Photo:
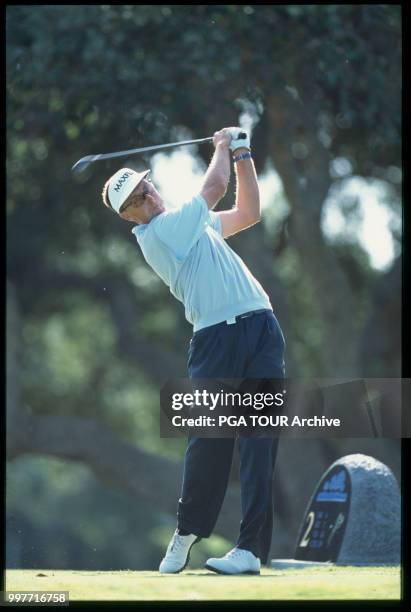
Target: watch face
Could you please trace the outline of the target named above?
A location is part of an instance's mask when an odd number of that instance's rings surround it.
[[[239,155],[234,157],[234,161],[239,161],[244,159],[248,159],[252,157],[250,152],[247,153],[243,153]]]
[[[295,558],[299,560],[320,561],[324,562],[328,561],[335,562],[338,557],[344,535],[349,512],[351,493],[351,487],[350,476],[345,467],[337,465],[323,477],[318,486],[304,517],[298,540]]]

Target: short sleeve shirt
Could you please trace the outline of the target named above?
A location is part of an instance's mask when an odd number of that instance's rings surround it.
[[[135,226],[132,230],[140,246],[146,261],[169,287],[172,294],[184,304],[186,318],[193,326],[193,331],[227,320],[248,311],[263,308],[272,309],[268,296],[242,260],[230,247],[222,236],[221,220],[218,214],[208,208],[207,203],[201,195],[197,195],[179,208],[168,210],[154,217],[148,224]]]

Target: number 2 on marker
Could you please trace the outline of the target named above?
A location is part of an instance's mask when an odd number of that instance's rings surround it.
[[[309,535],[313,526],[315,519],[315,512],[311,511],[308,515],[308,525],[299,545],[301,547],[307,547],[309,542]]]

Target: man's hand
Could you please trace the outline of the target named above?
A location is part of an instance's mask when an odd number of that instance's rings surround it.
[[[230,145],[232,138],[231,131],[230,133],[230,128],[223,128],[223,129],[214,133],[213,138],[213,143],[215,148],[217,148],[217,146],[222,146],[228,148]]]
[[[239,133],[246,133],[245,129],[238,127],[230,127],[228,129],[231,135],[232,139],[230,143],[230,150],[233,152],[240,148],[244,148],[250,150],[250,138],[248,134],[246,138],[238,138]]]
[[[248,134],[246,138],[238,138],[240,133],[246,133],[244,129],[240,127],[231,127],[227,128],[224,128],[221,130],[214,133],[213,138],[213,143],[215,147],[220,146],[228,147],[233,152],[240,149],[250,150],[250,139]]]

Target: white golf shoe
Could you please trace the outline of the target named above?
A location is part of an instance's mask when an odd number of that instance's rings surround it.
[[[255,556],[251,551],[235,547],[222,558],[211,558],[207,560],[205,567],[210,570],[220,574],[244,574],[259,575],[261,566],[260,559]]]
[[[197,542],[201,540],[201,538],[193,534],[187,535],[179,535],[176,530],[168,546],[165,556],[161,562],[159,568],[159,573],[179,573],[186,567],[189,561],[191,547]]]

